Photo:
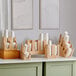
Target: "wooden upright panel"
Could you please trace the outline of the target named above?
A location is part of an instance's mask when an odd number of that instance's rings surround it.
[[[40,29],[58,29],[59,27],[59,0],[40,0]]]

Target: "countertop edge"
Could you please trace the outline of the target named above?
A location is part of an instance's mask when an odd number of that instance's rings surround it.
[[[26,60],[14,59],[6,60],[0,59],[0,64],[12,64],[21,63],[19,64],[24,63],[32,63],[45,62],[60,62],[71,61],[69,62],[74,61],[76,61],[76,57],[66,58],[61,58],[63,57],[59,58],[55,58],[51,59],[43,58],[33,58],[30,60]]]

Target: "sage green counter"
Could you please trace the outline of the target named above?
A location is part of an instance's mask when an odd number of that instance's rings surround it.
[[[0,76],[76,76],[76,72],[75,74],[76,68],[76,58],[74,57],[70,58],[59,58],[53,59],[39,58],[33,58],[30,60],[4,60],[0,59]]]

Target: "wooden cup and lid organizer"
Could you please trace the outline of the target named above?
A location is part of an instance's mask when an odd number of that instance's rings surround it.
[[[2,48],[0,50],[0,58],[5,59],[18,59],[20,57],[20,53],[18,49],[17,51],[17,45],[16,38],[13,39],[15,42],[16,43],[14,47],[13,45],[12,38],[10,36],[9,38],[3,37],[2,42]]]
[[[17,48],[17,43],[16,38],[14,34],[14,31],[13,33],[13,37],[9,37],[8,35],[8,31],[5,32],[7,32],[5,37],[4,35],[2,38],[2,43],[0,51],[0,58],[5,59],[19,59],[20,57],[20,53],[18,49]]]
[[[67,32],[65,32],[63,37],[61,33],[60,36],[59,40],[60,52],[60,56],[70,58],[68,57],[72,57],[74,50],[69,38],[69,36]]]
[[[24,43],[24,46],[22,42],[21,49],[21,58],[24,59],[30,59],[31,58],[31,54],[32,55],[45,54],[45,47],[46,41],[43,41],[43,45],[41,50],[41,40],[26,40],[25,45]],[[26,58],[27,53],[29,53],[29,54]],[[26,50],[25,51],[25,49],[26,49]]]

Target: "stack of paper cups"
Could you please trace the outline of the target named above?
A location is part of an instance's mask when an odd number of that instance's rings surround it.
[[[12,33],[12,38],[15,38],[15,34],[13,30]]]
[[[41,50],[43,50],[43,42],[44,38],[42,37],[44,37],[42,32],[41,35]]]
[[[67,51],[66,57],[69,57],[71,55],[72,51],[71,47],[70,49],[69,47]]]
[[[57,46],[55,44],[55,55],[57,55],[58,49],[57,51]]]
[[[52,54],[52,42],[53,41],[49,40],[49,44],[50,48],[49,46],[50,50],[50,57]]]
[[[70,48],[71,45],[69,43],[65,43],[67,48]]]
[[[41,40],[42,42],[44,40],[44,36],[42,32],[40,36]]]
[[[35,51],[37,51],[37,42],[35,42]]]
[[[31,42],[29,45],[29,51],[31,51]]]
[[[26,54],[26,57],[29,57],[29,52],[26,52],[25,56]]]
[[[28,50],[28,46],[29,45],[25,44],[25,53],[24,53],[26,56],[27,58],[29,56],[29,52],[26,50]]]
[[[69,42],[69,35],[65,35],[64,38],[65,42]]]
[[[6,30],[6,38],[8,38],[8,30]]]
[[[16,43],[14,41],[13,43],[13,47],[15,47]]]
[[[58,45],[57,45],[57,51],[59,53],[57,53],[59,57],[60,46]]]
[[[52,42],[53,41],[49,40],[49,45],[52,46]]]
[[[26,43],[25,45],[25,54],[26,54],[28,49],[28,45]]]
[[[64,34],[64,40],[67,42],[69,42],[69,36],[67,30]]]
[[[49,38],[48,33],[46,33],[45,36],[46,44],[48,44]]]

